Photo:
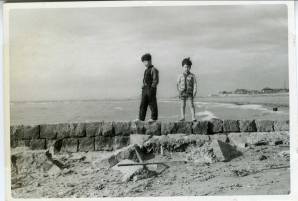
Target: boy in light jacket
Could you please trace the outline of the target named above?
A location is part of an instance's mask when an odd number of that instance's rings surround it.
[[[181,102],[181,117],[180,121],[185,121],[185,113],[186,103],[188,99],[189,101],[189,105],[191,113],[192,119],[192,121],[196,122],[195,111],[194,100],[193,100],[196,95],[197,91],[197,83],[195,75],[192,73],[190,71],[192,64],[190,58],[184,58],[182,62],[182,72],[178,77],[177,84],[177,88]]]

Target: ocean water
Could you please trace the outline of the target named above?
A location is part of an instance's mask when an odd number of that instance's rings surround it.
[[[138,115],[139,105],[139,100],[122,100],[120,101],[55,101],[33,102],[12,102],[10,105],[10,117],[11,125],[22,124],[26,124],[30,125],[34,124],[55,123],[83,122],[102,121],[127,121],[136,119]],[[272,110],[272,106],[266,106],[266,104],[248,104],[212,102],[202,102],[199,100],[195,102],[196,108],[196,116],[198,120],[208,120],[212,118],[231,119],[260,119],[283,120],[289,119],[289,108],[286,106],[279,106],[279,111],[275,112]],[[164,121],[177,121],[180,117],[180,104],[179,100],[161,100],[158,102],[159,120]],[[186,113],[187,120],[190,120],[190,112],[187,104]],[[147,115],[147,119],[149,119],[151,113],[148,107]]]

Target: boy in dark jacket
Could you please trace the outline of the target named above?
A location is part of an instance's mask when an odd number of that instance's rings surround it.
[[[151,117],[150,122],[155,121],[158,119],[158,111],[156,94],[157,90],[157,86],[159,81],[159,76],[158,71],[152,64],[152,59],[151,55],[147,53],[148,54],[144,54],[141,58],[141,60],[146,68],[146,69],[144,73],[142,91],[142,95],[139,112],[139,118],[138,120],[144,121],[146,116],[146,113],[148,105],[149,105],[151,112]]]

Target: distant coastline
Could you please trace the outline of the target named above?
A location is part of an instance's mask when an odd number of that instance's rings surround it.
[[[233,91],[221,91],[217,94],[213,94],[210,96],[217,95],[251,95],[268,94],[274,94],[285,93],[289,93],[289,89],[287,88],[272,88],[266,87],[260,90],[258,90],[252,89],[254,90],[248,89],[237,89]]]

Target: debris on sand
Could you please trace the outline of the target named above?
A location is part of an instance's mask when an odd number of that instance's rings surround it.
[[[239,151],[233,146],[227,143],[220,140],[213,140],[211,144],[211,146],[215,154],[217,161],[221,161],[226,162],[231,160],[232,159],[242,155],[243,154]]]
[[[288,161],[290,160],[290,151],[289,150],[286,150],[279,152],[278,155],[284,158]]]
[[[263,155],[262,154],[259,158],[260,161],[268,159],[267,158],[267,156]]]
[[[55,176],[60,174],[61,172],[61,170],[58,166],[54,165],[47,171],[49,172],[47,172],[49,176]]]
[[[187,155],[187,159],[196,163],[212,163],[216,162],[216,157],[214,153],[212,148],[209,146],[204,145],[200,147],[195,147],[191,149],[190,153]]]
[[[231,170],[233,174],[234,175],[239,177],[243,177],[249,175],[250,173],[248,170],[244,169],[238,169],[240,170],[234,169],[236,170]]]
[[[125,164],[129,163],[132,164],[136,164],[138,163],[131,160],[127,159],[120,161],[118,164],[112,167],[113,170],[117,170],[121,172],[123,176],[122,179],[123,182],[127,182],[132,179],[132,177],[139,173],[143,170],[143,166],[139,165],[131,166],[117,166],[120,164]]]
[[[231,160],[232,159],[242,155],[243,154],[239,151],[233,146],[227,143],[223,142],[219,140],[214,140],[210,143],[206,143],[202,146],[198,147],[194,146],[191,150],[187,158],[188,160],[193,161],[197,163],[212,163],[221,161],[222,162],[226,162]]]
[[[112,154],[109,156],[105,158],[98,162],[101,164],[106,164],[106,166],[110,168],[114,166],[121,161],[127,159],[137,162],[138,161],[135,150],[136,149],[134,148],[139,146],[135,144],[133,144],[126,147],[120,149],[116,151]],[[95,163],[94,165],[96,165]]]

